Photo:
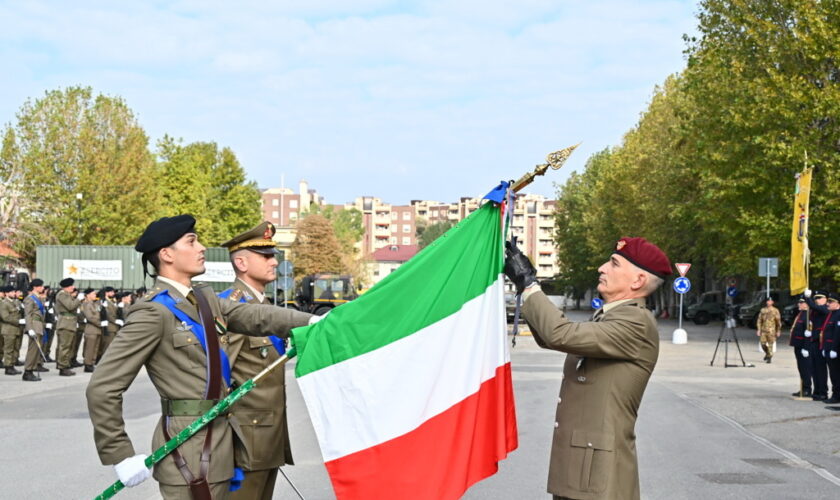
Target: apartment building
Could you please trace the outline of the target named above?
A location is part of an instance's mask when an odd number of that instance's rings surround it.
[[[356,209],[362,213],[363,224],[365,233],[359,247],[362,255],[366,257],[381,248],[392,245],[416,245],[415,208],[410,205],[402,206],[385,203],[379,198],[369,196],[357,197],[354,202],[343,205],[345,209]]]

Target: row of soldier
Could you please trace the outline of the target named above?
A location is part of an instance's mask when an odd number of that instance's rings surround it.
[[[794,349],[801,382],[800,390],[792,394],[796,397],[808,398],[830,404],[840,404],[840,296],[833,293],[813,292],[807,289],[798,303],[798,313],[792,325],[790,344]],[[827,386],[830,379],[831,389]]]
[[[40,373],[50,371],[43,364],[55,362],[60,376],[75,376],[74,368],[84,366],[85,372],[93,372],[95,366],[123,324],[133,297],[130,292],[117,293],[115,289],[107,287],[99,291],[89,288],[83,291],[78,291],[72,278],[66,278],[59,283],[60,289],[53,291],[39,279],[32,280],[27,293],[9,286],[0,288],[0,320],[2,324],[0,350],[3,354],[1,368],[5,369],[5,375],[21,375],[17,367],[23,367],[22,381],[41,381]],[[19,358],[24,335],[28,337],[29,341],[24,361]],[[50,355],[54,343],[57,347],[55,360]],[[83,363],[78,361],[79,349],[82,349]]]

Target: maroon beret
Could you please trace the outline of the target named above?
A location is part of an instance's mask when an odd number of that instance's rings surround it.
[[[664,278],[672,273],[671,263],[665,253],[658,247],[643,238],[637,237],[623,237],[617,242],[614,253],[619,254],[638,267],[659,277]]]

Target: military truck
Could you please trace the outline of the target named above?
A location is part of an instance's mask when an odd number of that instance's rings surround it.
[[[295,299],[281,304],[286,307],[317,315],[324,315],[335,307],[353,300],[358,297],[351,276],[329,273],[320,273],[312,275],[303,277],[295,292]]]
[[[745,304],[741,306],[738,317],[741,323],[751,328],[756,328],[758,315],[762,307],[764,307],[766,299],[766,290],[755,292],[753,295]],[[775,306],[781,313],[787,305],[795,302],[795,298],[790,296],[790,290],[779,290],[771,289],[770,296],[774,300]]]

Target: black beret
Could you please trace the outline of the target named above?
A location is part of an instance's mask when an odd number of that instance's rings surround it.
[[[135,246],[135,250],[141,253],[146,253],[155,251],[172,244],[184,235],[192,231],[196,222],[193,216],[187,214],[183,214],[172,217],[163,217],[149,224],[138,240]]]
[[[103,292],[112,292],[116,290],[114,288],[110,286],[107,286],[103,288]]]
[[[0,293],[6,293],[10,291],[11,291],[12,287],[8,286],[4,286],[0,287]]]
[[[92,288],[86,288],[83,293],[84,293],[84,296],[96,291]]]
[[[59,284],[61,288],[65,288],[74,285],[75,281],[73,278],[65,278],[59,282]]]
[[[36,278],[31,281],[30,285],[33,287],[43,286],[44,284],[43,280]]]

